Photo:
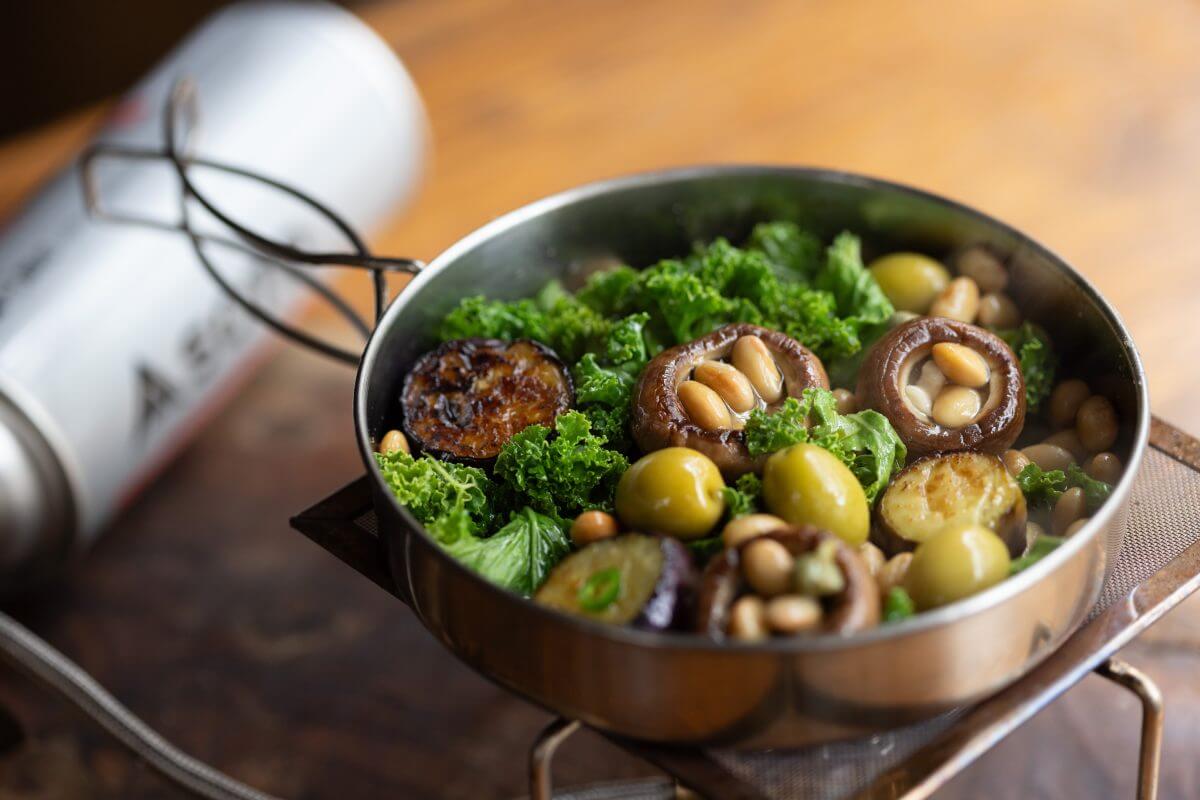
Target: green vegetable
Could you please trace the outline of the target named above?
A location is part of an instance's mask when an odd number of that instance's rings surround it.
[[[438,329],[439,338],[444,341],[466,338],[492,338],[504,340],[533,339],[549,346],[568,363],[577,360],[585,353],[609,347],[608,336],[622,323],[612,321],[567,293],[557,281],[552,281],[543,288],[535,300],[525,299],[514,301],[488,300],[480,296],[466,297],[443,320]],[[627,338],[619,338],[619,346],[633,346]]]
[[[806,281],[811,279],[822,263],[822,244],[819,238],[790,222],[774,222],[755,225],[747,244],[748,248],[763,253],[770,263],[784,271],[791,273],[789,277]]]
[[[541,513],[561,518],[569,518],[588,508],[611,508],[616,483],[629,463],[621,453],[605,448],[606,440],[593,434],[588,416],[580,412],[572,411],[559,416],[555,422],[555,436],[545,426],[531,425],[511,438],[501,449],[494,466],[493,476],[513,500],[513,506],[526,505]]]
[[[621,589],[621,571],[614,566],[594,572],[581,587],[578,593],[578,603],[585,611],[598,612],[605,610],[619,597]]]
[[[737,479],[733,486],[726,486],[722,491],[726,502],[727,513],[730,518],[756,513],[762,505],[762,479],[754,473],[746,473]]]
[[[1094,513],[1107,499],[1112,492],[1113,486],[1107,483],[1091,477],[1080,467],[1073,463],[1068,466],[1066,474],[1068,487],[1080,487],[1084,493],[1088,513]]]
[[[906,447],[888,420],[876,411],[868,410],[842,416],[836,410],[836,400],[831,392],[816,387],[804,390],[801,399],[788,398],[776,413],[769,414],[760,409],[752,411],[745,425],[746,442],[750,453],[755,456],[776,451],[794,444],[811,443],[828,450],[849,467],[861,484],[869,502],[873,501],[886,486],[891,476],[903,466],[907,453]]]
[[[633,447],[629,427],[635,378],[628,372],[622,369],[600,366],[594,353],[587,353],[575,366],[572,371],[576,394],[576,404],[589,418],[592,432],[608,441],[616,450],[629,451]]]
[[[398,500],[423,524],[427,525],[456,511],[461,511],[465,515],[457,522],[473,534],[487,531],[493,520],[489,479],[481,469],[446,462],[427,456],[416,458],[399,450],[386,454],[376,454],[376,458],[386,481]]]
[[[1110,495],[1113,487],[1111,485],[1088,476],[1077,464],[1072,463],[1065,472],[1061,470],[1043,471],[1035,464],[1029,464],[1021,472],[1016,479],[1030,506],[1041,507],[1052,507],[1067,489],[1077,487],[1083,489],[1088,513],[1094,513]]]
[[[883,619],[885,623],[895,622],[910,618],[915,615],[916,611],[915,605],[911,597],[903,587],[897,586],[889,590],[883,601]]]
[[[595,273],[574,297],[553,281],[534,300],[489,301],[481,297],[466,298],[443,320],[438,333],[443,340],[473,337],[510,339],[531,338],[547,344],[570,363],[592,351],[605,367],[645,361],[637,351],[652,341],[680,345],[731,322],[749,322],[782,331],[804,343],[824,360],[852,356],[862,350],[864,341],[875,337],[892,314],[892,306],[862,262],[858,238],[846,232],[838,236],[822,256],[819,239],[788,222],[757,225],[746,248],[738,248],[720,238],[685,259],[666,259],[640,272],[626,267]],[[609,318],[644,314],[639,323],[625,327]],[[624,335],[643,325],[639,342]]]
[[[1012,349],[1017,356],[1026,386],[1027,407],[1030,412],[1036,412],[1053,390],[1055,376],[1057,369],[1057,358],[1052,348],[1049,337],[1041,327],[1031,322],[1027,322],[1016,329],[995,331]]]
[[[724,542],[722,537],[719,533],[712,536],[700,539],[689,540],[684,542],[698,565],[702,566],[707,563],[710,559],[724,550]]]
[[[482,538],[469,534],[461,524],[461,511],[435,522],[428,530],[451,556],[495,584],[528,597],[544,582],[549,572],[570,550],[569,539],[562,523],[526,507],[513,514],[507,524],[490,537]]]
[[[1053,505],[1067,488],[1067,481],[1065,473],[1061,470],[1044,471],[1035,464],[1031,463],[1021,470],[1016,479],[1029,505],[1035,507],[1049,507]]]
[[[492,338],[505,340],[530,339],[548,343],[549,339],[545,315],[532,300],[525,299],[513,302],[490,301],[481,296],[466,297],[442,321],[438,329],[439,338],[444,341],[466,338]]]
[[[606,439],[612,448],[625,452],[631,452],[633,448],[629,427],[633,390],[637,376],[650,358],[650,347],[647,343],[645,329],[650,315],[636,312],[614,322],[599,343],[598,352],[587,352],[572,370],[575,385],[577,406],[588,415],[593,433]]]
[[[836,300],[838,313],[856,326],[856,331],[862,339],[870,329],[882,329],[894,312],[894,308],[875,279],[865,267],[862,260],[860,240],[852,234],[844,232],[837,236],[827,251],[825,264],[814,279],[814,287],[830,292]]]
[[[1052,552],[1065,541],[1065,538],[1046,535],[1040,535],[1034,541],[1026,553],[1013,561],[1010,566],[1010,575],[1014,575],[1033,565]]]
[[[610,316],[643,312],[648,313],[647,338],[669,344],[685,343],[730,322],[748,322],[780,330],[798,339],[823,358],[854,354],[862,348],[858,332],[881,312],[871,291],[875,280],[853,260],[858,251],[843,242],[830,250],[825,266],[813,269],[801,263],[814,257],[813,239],[795,233],[788,247],[782,243],[790,234],[769,234],[763,229],[747,250],[735,247],[720,238],[685,259],[667,259],[639,272],[626,267],[594,274],[576,298],[594,311]],[[798,279],[809,273],[827,283],[829,292],[813,288]],[[771,261],[772,257],[781,259],[781,265]]]

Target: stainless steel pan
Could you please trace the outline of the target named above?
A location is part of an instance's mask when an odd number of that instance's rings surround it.
[[[357,376],[355,410],[358,445],[372,482],[376,509],[394,577],[424,625],[457,656],[495,682],[559,714],[622,735],[663,742],[790,746],[860,735],[929,716],[982,698],[1021,676],[1050,653],[1084,618],[1122,544],[1130,486],[1141,461],[1149,430],[1149,405],[1141,360],[1119,316],[1088,282],[1054,254],[1006,225],[952,201],[883,181],[830,171],[768,167],[703,167],[635,176],[584,186],[538,201],[492,222],[451,247],[413,280],[386,312],[368,345]],[[432,327],[462,296],[481,293],[502,299],[527,296],[556,276],[571,286],[594,259],[612,254],[638,267],[687,252],[694,241],[722,235],[740,241],[757,221],[790,218],[829,236],[845,228],[861,234],[869,251],[911,249],[941,253],[966,244],[989,242],[1013,256],[1012,292],[1025,313],[1049,329],[1068,369],[1115,399],[1123,425],[1117,450],[1128,467],[1112,498],[1075,537],[1032,569],[964,602],[849,638],[828,636],[751,645],[715,644],[699,637],[610,627],[562,615],[492,586],[444,554],[409,513],[394,501],[373,459],[372,442],[399,419],[399,385],[412,362],[432,344]]]

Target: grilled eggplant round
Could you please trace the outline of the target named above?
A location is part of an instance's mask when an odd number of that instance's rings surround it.
[[[888,418],[912,455],[968,450],[975,450],[999,454],[1010,448],[1023,428],[1026,405],[1025,385],[1017,357],[1003,340],[983,328],[947,318],[922,316],[900,325],[888,332],[871,348],[859,372],[857,399],[860,408],[873,408]],[[930,360],[934,345],[942,343],[962,344],[983,358],[989,370],[989,381],[982,391],[984,395],[972,420],[959,426],[942,425],[915,407],[908,392],[910,378],[917,366]]]
[[[644,370],[635,389],[631,425],[634,438],[641,450],[648,452],[669,447],[687,447],[703,453],[715,463],[727,480],[751,471],[760,470],[766,457],[753,458],[747,449],[744,432],[736,427],[709,429],[696,423],[689,415],[680,398],[680,385],[691,379],[696,367],[706,361],[719,361],[729,357],[736,342],[743,337],[757,337],[763,344],[782,380],[782,393],[768,402],[759,396],[759,401],[768,411],[776,408],[789,396],[799,397],[804,389],[811,387],[829,388],[828,376],[819,358],[800,343],[782,333],[750,324],[741,323],[728,325],[694,341],[665,350],[652,359]]]
[[[881,601],[878,586],[868,567],[856,550],[828,532],[812,526],[786,526],[750,539],[738,547],[728,548],[710,561],[701,579],[696,631],[717,639],[726,639],[733,604],[740,597],[752,591],[743,574],[741,558],[748,547],[763,538],[770,539],[782,544],[793,557],[816,550],[820,543],[830,541],[836,543],[834,559],[844,578],[844,587],[835,594],[821,599],[824,611],[819,630],[844,635],[878,626],[881,614]]]
[[[489,464],[512,436],[532,424],[551,426],[558,415],[569,409],[573,400],[573,386],[567,369],[552,350],[537,342],[526,340],[511,342],[484,339],[452,340],[423,355],[405,378],[401,398],[404,416],[404,429],[412,443],[422,451],[441,458],[477,465]]]
[[[630,533],[593,543],[569,556],[556,566],[534,596],[535,601],[547,606],[602,622],[659,630],[683,627],[692,609],[697,576],[688,549],[676,539]]]
[[[911,464],[894,477],[877,504],[871,535],[871,540],[889,555],[910,550],[947,529],[978,525],[994,531],[1006,545],[1012,558],[1019,556],[1026,546],[1027,504],[1022,491],[999,457],[979,452],[958,452],[923,458]]]

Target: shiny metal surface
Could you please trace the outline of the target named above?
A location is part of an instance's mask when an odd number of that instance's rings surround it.
[[[1137,800],[1157,800],[1162,741],[1164,730],[1164,707],[1162,694],[1155,683],[1143,672],[1117,659],[1111,659],[1096,670],[1099,674],[1135,693],[1142,704],[1142,719],[1138,761]]]
[[[391,306],[368,345],[356,384],[355,416],[359,447],[372,481],[376,508],[394,574],[425,626],[463,660],[502,685],[560,714],[611,732],[654,741],[772,746],[800,745],[859,735],[911,721],[987,696],[1036,666],[1078,626],[1098,595],[1106,569],[1121,547],[1129,492],[1148,436],[1149,412],[1144,375],[1135,348],[1116,314],[1086,281],[1050,252],[1005,225],[955,203],[904,187],[841,173],[785,168],[727,167],[685,170],[626,178],[576,189],[527,206],[471,234],[434,261]],[[638,266],[687,251],[693,241],[723,235],[740,240],[756,221],[791,218],[830,236],[845,227],[863,235],[867,253],[900,248],[942,252],[982,240],[1013,254],[1013,293],[1030,315],[1050,330],[1067,364],[1116,400],[1123,422],[1118,451],[1128,467],[1111,500],[1078,535],[1039,565],[967,601],[848,639],[829,637],[736,646],[714,644],[702,638],[607,627],[552,612],[486,583],[442,553],[386,489],[371,453],[371,441],[398,417],[398,386],[407,368],[430,343],[431,326],[466,293],[515,298],[532,293],[552,276],[572,283],[590,259],[611,254]]]
[[[75,513],[68,481],[51,447],[30,419],[0,392],[0,537],[0,594],[15,593],[38,580],[62,562],[75,540]]]

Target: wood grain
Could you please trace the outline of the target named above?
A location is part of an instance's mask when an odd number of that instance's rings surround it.
[[[1132,7],[1116,2],[746,2],[413,0],[365,5],[361,13],[404,57],[428,101],[435,155],[422,196],[375,239],[381,252],[429,257],[484,221],[541,195],[592,179],[664,166],[708,162],[760,162],[833,166],[907,182],[966,201],[1031,233],[1077,265],[1120,309],[1146,357],[1156,412],[1192,431],[1200,430],[1200,334],[1200,245],[1195,222],[1200,202],[1200,4],[1174,0]],[[187,750],[275,793],[308,797],[502,797],[522,791],[525,748],[546,717],[487,683],[449,657],[395,601],[286,528],[287,517],[357,474],[351,441],[349,372],[286,350],[65,579],[20,606],[20,617],[77,659]],[[948,789],[948,797],[1117,797],[1132,791],[1135,711],[1131,701],[1098,680],[1088,680]],[[0,798],[160,797],[163,786],[80,721],[14,676],[0,672],[0,705],[12,707],[26,737],[0,759]],[[1200,639],[1193,605],[1125,655],[1165,685],[1169,704],[1163,797],[1193,796],[1200,701],[1193,687]],[[103,113],[98,108],[0,148],[0,214],[63,162]],[[594,739],[569,743],[558,761],[562,782],[644,775],[648,768]]]

